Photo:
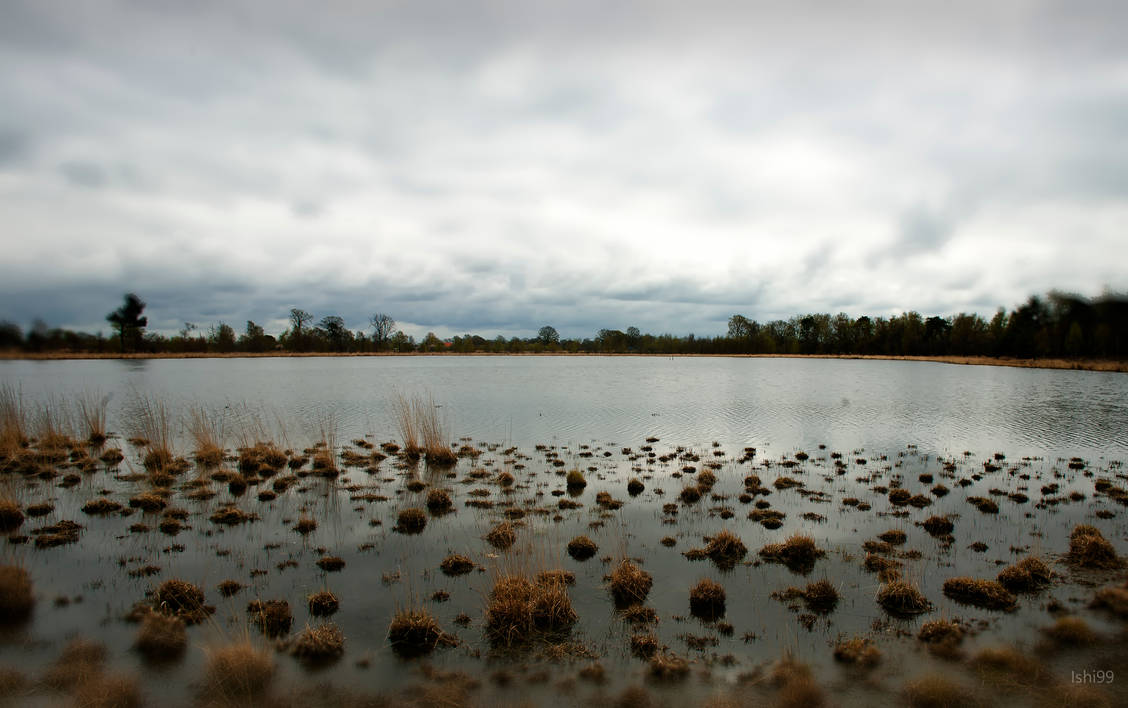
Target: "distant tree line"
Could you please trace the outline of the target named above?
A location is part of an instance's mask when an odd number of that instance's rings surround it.
[[[429,332],[420,342],[396,328],[395,319],[382,312],[373,313],[366,330],[350,331],[338,315],[316,316],[297,307],[289,310],[289,327],[276,337],[249,319],[241,332],[221,321],[204,330],[189,321],[174,337],[146,331],[145,303],[134,293],[126,294],[122,306],[106,315],[115,335],[108,337],[50,327],[38,320],[25,332],[12,322],[0,322],[0,350],[29,352],[154,353],[373,353],[377,352],[530,353],[552,352],[666,354],[796,354],[940,356],[949,355],[1030,358],[1067,358],[1128,359],[1128,297],[1111,294],[1093,298],[1053,291],[1044,297],[1033,296],[1010,313],[1001,307],[990,319],[966,312],[951,317],[923,316],[915,311],[889,317],[810,314],[762,323],[737,313],[730,317],[726,334],[711,337],[652,335],[630,326],[626,330],[600,329],[593,337],[564,339],[550,324],[540,328],[535,337],[487,338],[470,334],[443,340]]]

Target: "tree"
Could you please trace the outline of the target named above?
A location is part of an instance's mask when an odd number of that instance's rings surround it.
[[[217,352],[228,353],[235,350],[236,342],[236,335],[234,329],[229,325],[221,321],[215,326],[211,328],[208,338],[209,345]]]
[[[373,314],[370,320],[370,326],[374,329],[373,342],[377,351],[384,349],[388,344],[396,323],[392,317],[384,313],[377,312]]]
[[[537,340],[546,347],[557,345],[560,340],[558,332],[554,327],[545,324],[538,332]]]
[[[301,350],[304,342],[303,328],[313,320],[313,315],[299,308],[292,308],[289,314],[291,325],[290,339],[292,348],[296,350]]]
[[[266,350],[267,340],[266,335],[263,328],[249,319],[246,323],[245,332],[239,340],[239,346],[242,350],[250,352],[261,352]]]
[[[733,314],[728,321],[728,331],[727,336],[732,339],[746,339],[751,337],[755,332],[755,323],[743,316],[738,314]]]
[[[333,315],[324,317],[319,324],[319,328],[324,332],[325,337],[334,351],[343,351],[352,335],[345,326],[344,321],[340,316]]]
[[[123,305],[106,316],[106,320],[111,324],[118,333],[121,350],[125,351],[127,337],[135,344],[139,341],[143,330],[147,325],[147,317],[141,315],[147,305],[135,293],[127,293],[124,297]]]

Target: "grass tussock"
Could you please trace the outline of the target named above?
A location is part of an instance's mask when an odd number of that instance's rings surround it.
[[[24,514],[18,503],[12,499],[8,498],[0,497],[0,533],[6,533],[14,531],[21,526],[25,518]]]
[[[497,578],[489,595],[485,618],[485,628],[487,636],[493,645],[508,647],[525,643],[537,637],[559,635],[568,631],[578,618],[572,606],[565,582],[558,580],[548,573],[545,582],[534,582],[523,575],[504,575]]]
[[[137,396],[126,410],[126,426],[132,439],[146,441],[146,452],[143,458],[143,465],[148,472],[159,472],[172,465],[174,458],[172,450],[172,418],[167,407],[162,401],[146,396]]]
[[[43,677],[43,684],[58,690],[72,690],[78,685],[101,673],[108,652],[104,644],[76,636],[64,647],[58,659],[48,668]]]
[[[1128,584],[1118,587],[1114,586],[1102,588],[1097,591],[1090,603],[1091,608],[1104,610],[1122,619],[1128,619]]]
[[[0,458],[6,464],[21,451],[28,442],[28,429],[27,414],[19,389],[10,384],[2,384],[0,388]]]
[[[222,463],[225,455],[223,426],[221,421],[200,407],[196,406],[189,409],[186,427],[193,444],[193,456],[198,464],[207,467],[217,466]]]
[[[154,593],[155,606],[158,611],[164,614],[179,617],[189,624],[199,623],[203,621],[214,612],[214,608],[206,606],[204,592],[200,587],[186,581],[178,579],[171,579],[162,583]]]
[[[621,608],[644,603],[653,583],[652,575],[643,570],[628,559],[623,559],[608,577],[609,588],[616,605]]]
[[[598,552],[598,548],[597,544],[585,535],[581,535],[574,538],[568,542],[566,549],[569,555],[574,559],[578,561],[583,561],[591,558]]]
[[[1071,533],[1067,559],[1071,564],[1081,567],[1099,569],[1113,569],[1120,568],[1123,564],[1111,543],[1106,540],[1098,529],[1089,525],[1077,525]]]
[[[835,586],[827,578],[808,584],[802,592],[802,596],[807,608],[815,612],[824,613],[832,611],[838,603],[840,596]]]
[[[422,656],[430,653],[439,646],[455,644],[453,639],[444,633],[433,616],[424,607],[399,610],[393,618],[388,631],[388,638],[395,653],[406,658]]]
[[[723,530],[708,539],[705,547],[687,551],[683,555],[692,560],[709,557],[720,570],[731,570],[737,562],[741,561],[747,553],[747,549],[738,535],[727,530]]]
[[[133,646],[147,661],[162,662],[173,660],[182,656],[187,646],[187,635],[185,622],[177,616],[169,616],[154,612],[149,612],[143,618]]]
[[[77,398],[78,414],[86,433],[86,440],[91,446],[102,446],[108,438],[107,421],[108,404],[110,399],[108,395],[100,396],[91,392],[87,392]]]
[[[670,652],[663,651],[662,653],[653,655],[648,663],[648,677],[652,680],[658,682],[670,682],[681,681],[688,677],[690,671],[689,662],[684,658]]]
[[[439,414],[439,408],[431,397],[424,399],[420,394],[408,398],[400,393],[393,401],[393,414],[403,442],[401,454],[409,460],[417,460],[424,456],[429,464],[447,466],[457,463],[458,456],[448,443],[449,437],[446,423]]]
[[[80,683],[74,690],[73,697],[75,705],[81,708],[139,708],[145,703],[138,678],[118,673],[99,673]]]
[[[400,511],[397,516],[397,523],[394,530],[406,534],[417,534],[422,532],[426,526],[427,520],[426,514],[422,509],[414,508],[408,508]]]
[[[324,623],[314,627],[307,627],[294,638],[288,645],[288,650],[291,655],[308,664],[319,664],[331,662],[343,655],[345,638],[339,627],[333,623]]]
[[[32,582],[25,568],[13,565],[0,566],[0,624],[12,624],[24,621],[29,617],[34,607],[35,602]]]
[[[814,679],[810,668],[790,657],[785,657],[773,667],[769,678],[772,685],[776,688],[775,705],[781,708],[820,708],[826,704],[826,697],[824,692]]]
[[[293,619],[288,600],[255,600],[248,603],[247,610],[251,620],[267,637],[276,637],[289,633]]]
[[[855,637],[847,640],[839,641],[836,645],[833,652],[834,659],[839,662],[865,668],[871,668],[880,663],[882,653],[871,640],[861,637]]]
[[[1089,645],[1095,642],[1097,638],[1097,634],[1084,619],[1076,616],[1059,617],[1052,625],[1042,628],[1041,632],[1052,644],[1064,647],[1073,647]]]
[[[702,579],[691,588],[689,598],[691,614],[706,621],[713,621],[724,616],[726,608],[726,592],[720,584],[707,578]]]
[[[909,617],[928,612],[931,608],[931,604],[915,585],[903,580],[895,580],[882,585],[877,595],[877,602],[889,614],[899,617]]]
[[[973,691],[950,677],[938,674],[929,674],[906,683],[901,692],[904,704],[910,708],[958,708],[979,706],[984,704]]]
[[[951,534],[954,530],[954,523],[946,516],[932,516],[920,523],[927,533],[934,537],[941,537]]]
[[[1028,592],[1037,590],[1051,583],[1053,577],[1053,573],[1049,566],[1037,557],[1030,556],[1019,561],[1001,571],[997,577],[997,581],[1010,592]]]
[[[448,556],[441,562],[440,567],[441,571],[446,575],[452,577],[466,574],[472,571],[476,566],[474,562],[469,557],[458,554],[453,554]]]
[[[207,650],[202,693],[209,698],[238,705],[256,701],[266,694],[274,677],[275,665],[270,650],[252,645],[248,640]]]
[[[999,582],[967,577],[959,577],[946,580],[943,585],[943,594],[959,603],[992,610],[1007,611],[1013,611],[1017,605],[1015,596],[1011,593]]]
[[[339,608],[339,599],[331,592],[326,590],[313,593],[307,597],[308,610],[311,616],[320,617],[332,616]]]
[[[500,550],[505,550],[511,547],[516,541],[516,533],[513,525],[509,522],[501,522],[491,529],[484,538],[494,547]]]
[[[433,489],[428,492],[426,499],[426,505],[429,511],[435,515],[440,515],[448,512],[453,508],[453,503],[449,492],[443,489]]]
[[[805,574],[814,568],[816,560],[826,555],[825,551],[818,548],[814,539],[810,536],[799,534],[793,534],[782,543],[765,545],[759,552],[760,556],[770,562],[776,562],[784,565],[794,572]]]

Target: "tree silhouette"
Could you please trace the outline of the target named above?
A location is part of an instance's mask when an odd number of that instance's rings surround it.
[[[373,342],[377,351],[384,349],[387,344],[396,324],[395,320],[390,316],[384,313],[376,312],[370,319],[370,326],[374,329]]]
[[[125,352],[127,334],[134,343],[140,338],[142,331],[147,325],[147,317],[141,315],[146,305],[135,293],[127,293],[124,297],[123,305],[106,316],[107,320],[114,328],[118,332],[121,350]]]

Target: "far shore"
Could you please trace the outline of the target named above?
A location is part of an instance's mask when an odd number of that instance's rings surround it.
[[[1032,359],[979,356],[929,356],[794,354],[651,354],[629,353],[543,352],[504,353],[486,352],[455,353],[451,352],[384,352],[350,353],[317,352],[209,353],[124,353],[59,352],[35,353],[9,351],[0,353],[0,360],[82,360],[105,359],[206,359],[298,357],[450,357],[466,356],[489,357],[513,356],[522,357],[553,356],[576,357],[651,357],[678,358],[691,357],[714,358],[789,358],[917,361],[960,365],[1077,370],[1128,373],[1128,361],[1050,358]]]

